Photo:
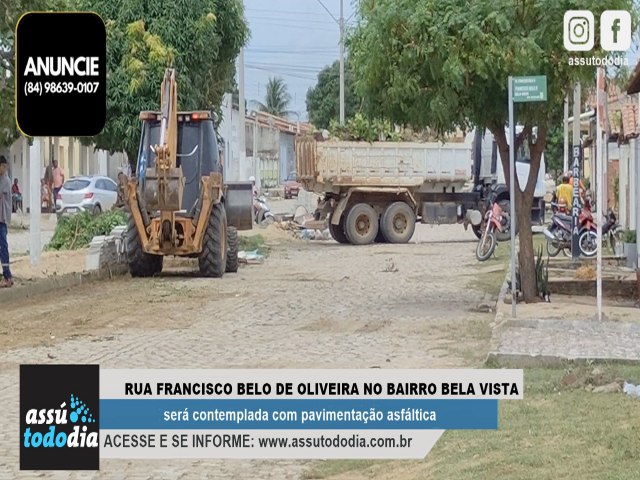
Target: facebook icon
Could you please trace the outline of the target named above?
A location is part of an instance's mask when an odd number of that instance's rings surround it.
[[[631,46],[632,33],[631,24],[631,17],[630,12],[623,10],[607,10],[602,13],[600,24],[600,35],[602,48],[606,51],[617,51],[619,52],[629,50]]]

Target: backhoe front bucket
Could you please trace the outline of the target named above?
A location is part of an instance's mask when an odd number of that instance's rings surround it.
[[[228,182],[226,186],[225,197],[225,203],[228,225],[234,227],[239,230],[251,230],[253,227],[253,215],[252,211],[253,205],[253,184],[250,182]]]
[[[159,176],[155,167],[146,169],[146,173],[144,193],[144,200],[148,209],[152,211],[156,210],[165,211],[180,211],[182,208],[182,202],[184,183],[184,179],[181,168],[172,168],[167,170],[166,176]],[[166,186],[164,193],[162,186]]]

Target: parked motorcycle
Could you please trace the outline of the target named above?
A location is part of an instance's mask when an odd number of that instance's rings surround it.
[[[266,221],[275,221],[275,217],[271,211],[267,203],[265,198],[261,196],[259,198],[257,195],[254,199],[254,210],[255,214],[254,216],[256,224],[261,225]]]
[[[543,232],[547,240],[547,252],[550,257],[556,257],[562,250],[567,257],[571,254],[572,242],[572,229],[573,221],[572,216],[557,211],[552,218],[552,225]],[[581,210],[578,218],[579,230],[579,243],[580,255],[587,257],[592,257],[596,255],[598,246],[597,243],[597,229],[591,211],[590,207],[587,203]]]
[[[609,209],[606,216],[606,220],[602,228],[602,232],[603,242],[607,242],[611,249],[613,254],[616,255],[616,250],[621,242],[621,238],[623,231],[622,227],[617,223],[617,218],[615,214],[612,209]]]
[[[496,231],[501,233],[503,230],[503,210],[497,202],[494,202],[491,208],[487,211],[485,219],[485,228],[480,238],[476,248],[476,257],[480,262],[488,260],[495,250],[497,243]]]

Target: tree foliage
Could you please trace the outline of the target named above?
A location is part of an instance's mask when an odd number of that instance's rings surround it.
[[[232,90],[236,56],[245,44],[249,35],[241,0],[176,0],[172,1],[120,0],[116,1],[88,0],[76,0],[76,8],[93,11],[101,15],[107,28],[107,122],[102,133],[96,137],[83,139],[83,143],[92,143],[111,152],[126,151],[131,163],[135,163],[140,133],[139,113],[143,110],[159,110],[161,81],[166,67],[173,66],[176,70],[178,85],[178,108],[182,110],[219,110],[224,92]]]
[[[361,0],[359,8],[359,23],[349,40],[358,94],[364,99],[365,111],[386,117],[397,123],[408,124],[419,128],[430,127],[443,134],[457,128],[488,127],[496,138],[506,178],[509,179],[508,146],[505,129],[508,118],[507,96],[509,76],[546,75],[548,83],[548,102],[519,104],[516,113],[517,122],[525,127],[515,142],[517,148],[525,141],[531,153],[530,173],[526,186],[520,186],[516,175],[516,203],[520,241],[520,266],[522,290],[526,301],[534,301],[536,293],[532,237],[529,218],[542,151],[545,147],[550,123],[562,108],[565,94],[576,80],[586,84],[595,82],[595,68],[570,65],[569,56],[604,56],[597,46],[593,52],[568,52],[563,46],[563,17],[566,10],[589,9],[597,19],[604,9],[634,10],[632,0],[611,0],[605,4],[599,0],[574,1],[570,0],[479,0],[472,2],[461,0]]]
[[[340,62],[336,61],[332,64],[325,67],[318,75],[317,83],[314,87],[310,87],[306,96],[306,105],[309,116],[310,122],[318,128],[323,129],[328,129],[332,120],[339,121],[340,107]],[[350,62],[345,62],[345,120],[350,119],[354,115],[358,108],[360,102],[353,88],[353,75]]]
[[[256,104],[260,111],[281,117],[287,116],[291,112],[288,108],[291,101],[291,97],[288,91],[288,87],[282,78],[272,77],[267,82],[266,89],[265,102],[255,101],[254,103]]]
[[[14,77],[15,57],[14,40],[16,24],[21,16],[27,11],[57,11],[65,9],[67,2],[63,0],[13,0],[0,3],[0,148],[9,146],[19,137],[15,117],[15,88]]]

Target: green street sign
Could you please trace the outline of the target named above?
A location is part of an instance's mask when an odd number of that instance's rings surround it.
[[[547,101],[547,80],[546,76],[528,76],[524,77],[513,77],[513,103],[538,102],[542,102]]]

